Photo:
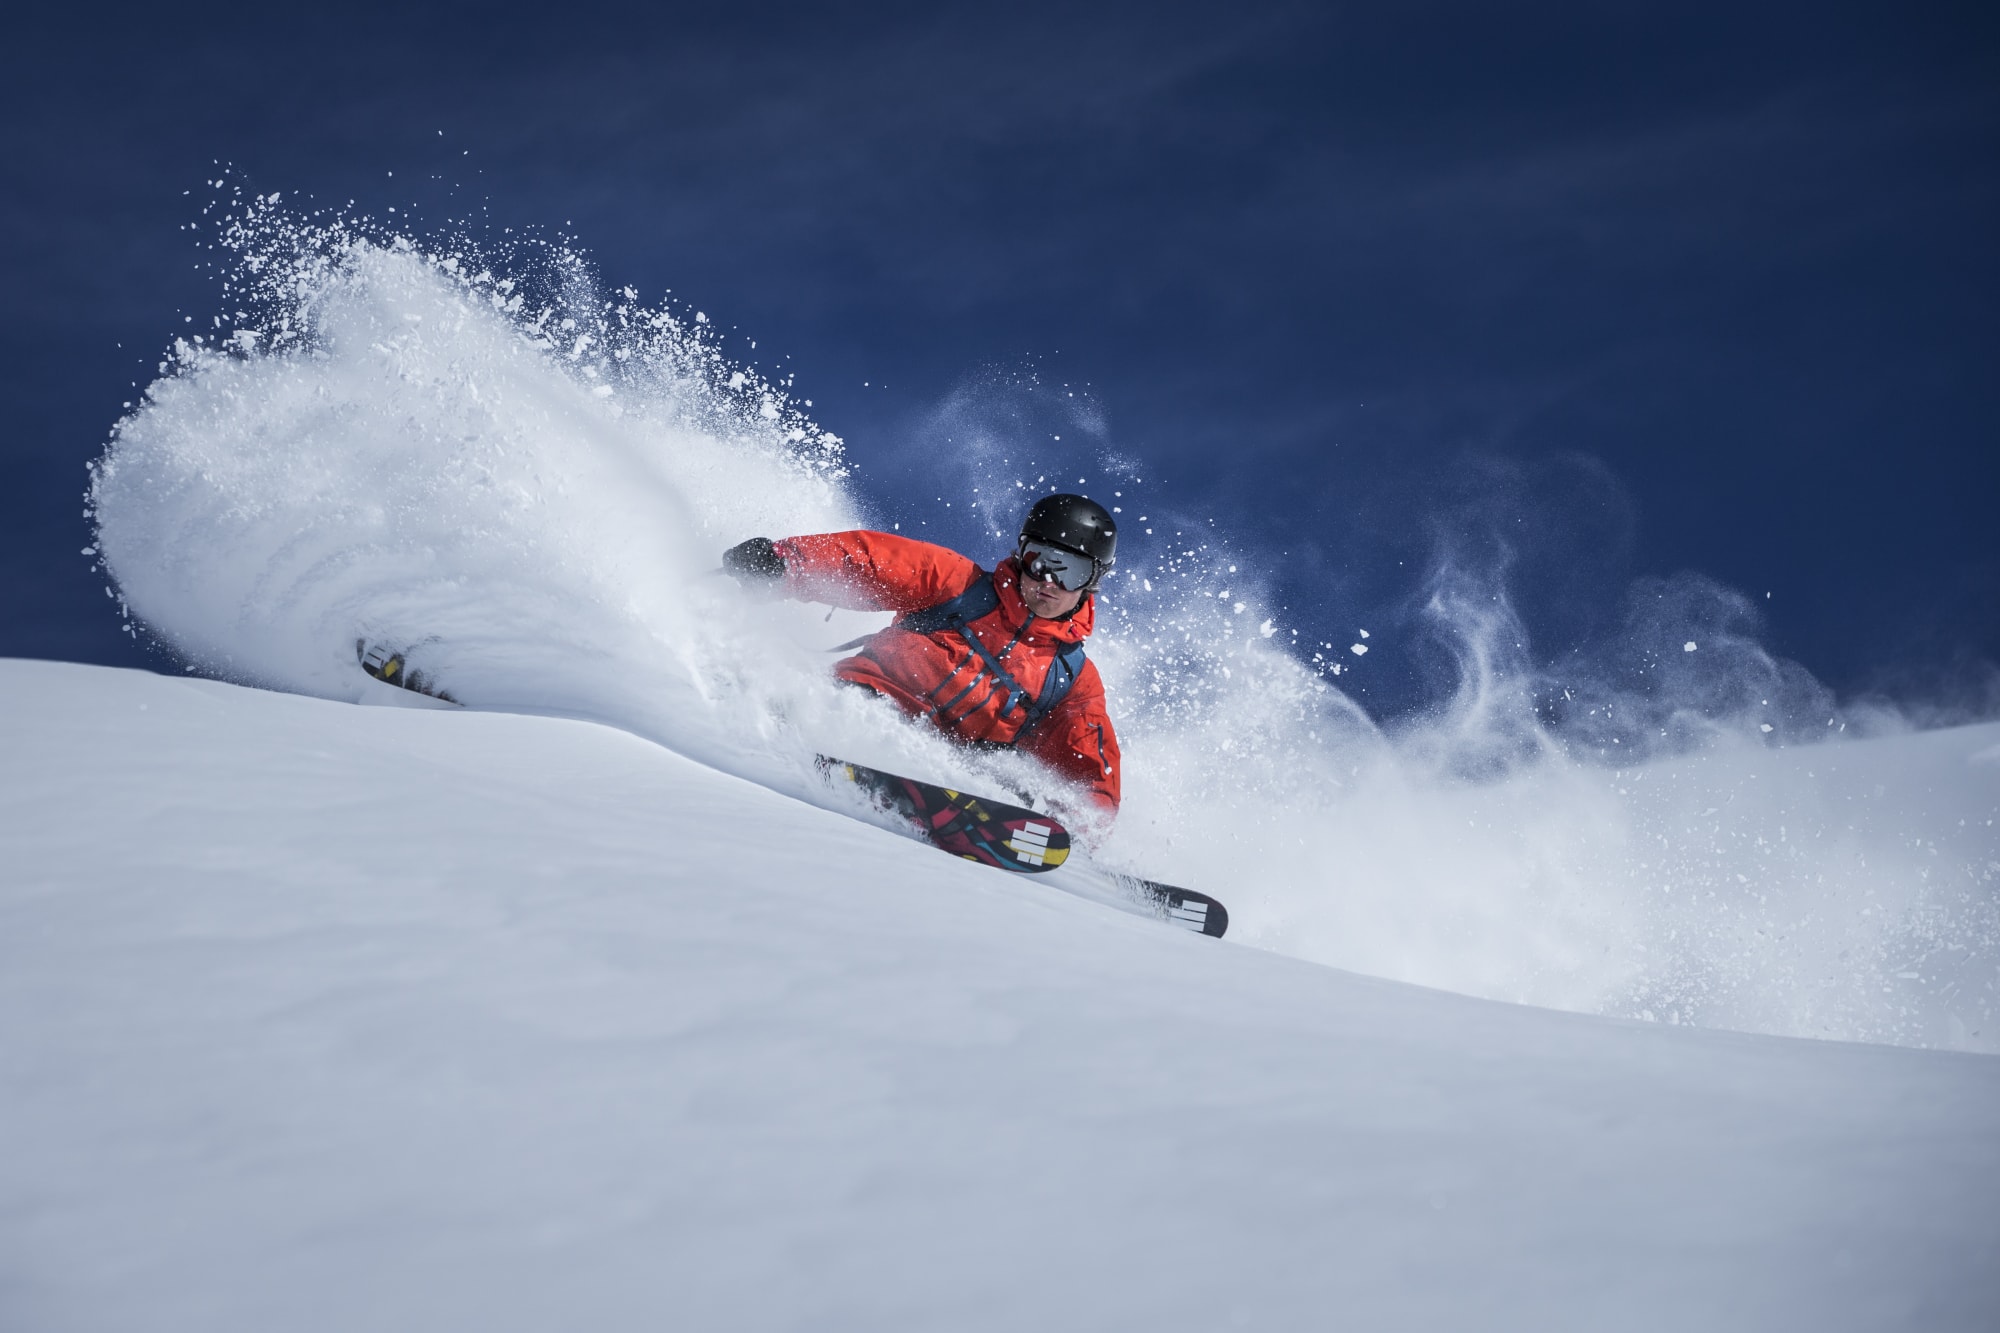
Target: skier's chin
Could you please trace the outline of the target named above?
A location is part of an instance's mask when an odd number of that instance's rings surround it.
[[[1075,609],[1075,604],[1081,601],[1080,595],[1073,598],[1063,590],[1051,587],[1032,584],[1024,580],[1022,585],[1023,599],[1032,613],[1039,617],[1052,619],[1060,617]]]

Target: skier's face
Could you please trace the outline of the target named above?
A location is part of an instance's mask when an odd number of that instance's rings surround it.
[[[1020,575],[1019,588],[1024,602],[1033,616],[1053,619],[1069,614],[1079,606],[1086,593],[1082,590],[1067,590],[1053,579],[1043,580],[1036,579],[1023,570]]]

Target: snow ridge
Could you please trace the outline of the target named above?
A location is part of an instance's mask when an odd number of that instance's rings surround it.
[[[31,1330],[726,1328],[733,1329],[1316,1328],[1984,1330],[1998,1322],[2000,1062],[1989,1057],[1696,1031],[1509,1006],[1357,976],[1191,935],[966,863],[722,774],[612,727],[499,713],[370,709],[207,681],[37,662],[0,662],[0,1142],[0,1325]]]

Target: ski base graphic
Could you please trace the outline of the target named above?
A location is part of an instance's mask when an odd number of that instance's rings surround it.
[[[1070,834],[1059,822],[1044,814],[825,756],[816,756],[817,767],[835,781],[846,781],[865,793],[873,803],[904,818],[922,838],[945,852],[1004,870],[1033,874],[1057,869],[1070,854]]]

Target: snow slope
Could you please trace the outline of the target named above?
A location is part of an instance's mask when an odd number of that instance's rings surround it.
[[[46,663],[0,662],[0,1327],[25,1330],[686,1329],[1993,1329],[2000,1312],[2000,1061],[1988,1056],[1744,1035],[1553,1012],[1417,988],[1188,935],[951,859],[601,725],[544,717],[355,706],[210,682]],[[2000,743],[1992,728],[1923,738],[1897,762],[1940,781]]]
[[[933,517],[980,515],[942,536],[989,563],[1003,554],[1028,495],[1075,485],[1130,511],[1090,654],[1102,672],[1125,753],[1125,803],[1101,854],[1107,863],[1227,898],[1240,940],[1318,963],[1489,998],[1682,1025],[2000,1052],[2000,765],[1947,761],[1927,736],[1853,743],[1898,721],[1836,703],[1808,674],[1763,649],[1747,599],[1687,580],[1634,586],[1631,619],[1610,657],[1545,661],[1510,608],[1504,558],[1472,565],[1445,552],[1426,579],[1429,648],[1458,664],[1433,710],[1378,721],[1341,688],[1367,663],[1422,655],[1380,633],[1330,665],[1256,582],[1280,552],[1237,549],[1205,516],[1163,514],[1102,435],[1030,431],[1017,413],[961,410],[945,423]],[[191,672],[333,700],[357,700],[356,636],[402,647],[473,707],[599,721],[770,789],[820,801],[814,750],[968,786],[1049,792],[1049,777],[1020,756],[967,757],[829,679],[829,650],[886,618],[751,598],[716,570],[721,550],[742,538],[874,525],[837,440],[812,421],[787,369],[733,361],[707,315],[601,284],[572,250],[404,233],[241,195],[212,205],[221,302],[209,321],[191,321],[92,469],[93,546],[117,608]],[[1913,779],[1885,781],[1909,755]]]

